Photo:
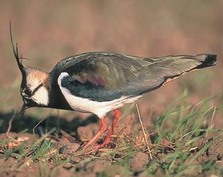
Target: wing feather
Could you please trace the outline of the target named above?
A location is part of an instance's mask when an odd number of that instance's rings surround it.
[[[186,72],[188,72],[202,65],[210,55],[204,55],[190,56],[186,55],[176,56],[169,56],[157,58],[142,58],[124,55],[120,55],[115,53],[95,52],[91,52],[67,58],[57,64],[51,73],[52,77],[52,84],[54,79],[57,79],[62,72],[67,72],[69,76],[62,80],[61,84],[68,89],[69,89],[72,94],[76,96],[90,99],[96,101],[108,101],[119,98],[122,96],[130,97],[134,97],[153,90],[161,86],[169,79],[177,77]],[[206,67],[207,65],[201,66]]]

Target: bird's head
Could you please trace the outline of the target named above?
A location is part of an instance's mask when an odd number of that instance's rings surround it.
[[[49,88],[48,86],[49,74],[40,70],[34,68],[28,67],[24,67],[21,62],[21,59],[17,57],[16,56],[17,63],[22,75],[22,80],[20,88],[20,93],[22,97],[23,101],[23,106],[20,112],[19,118],[20,117],[25,113],[26,109],[33,107],[47,107],[49,103]]]
[[[48,86],[49,74],[40,70],[34,68],[28,67],[24,67],[22,63],[23,56],[19,56],[19,53],[17,43],[15,47],[12,38],[12,34],[10,30],[12,48],[13,46],[13,51],[17,64],[22,76],[22,80],[20,90],[21,95],[23,99],[23,105],[21,110],[19,116],[20,117],[24,114],[27,108],[34,107],[47,107],[49,103],[49,88]]]
[[[26,109],[33,107],[47,107],[49,103],[49,89],[48,84],[49,74],[40,70],[33,68],[28,67],[24,67],[20,61],[19,58],[16,57],[17,63],[22,75],[22,80],[20,89],[20,93],[22,97],[23,101],[23,106],[20,112],[20,116],[19,117],[23,115],[24,114]]]
[[[48,106],[49,102],[49,95],[48,82],[49,74],[34,68],[26,67],[22,72],[21,70],[22,76],[22,80],[20,90],[21,95],[23,99],[24,105],[24,106],[28,108],[33,107],[44,107]]]

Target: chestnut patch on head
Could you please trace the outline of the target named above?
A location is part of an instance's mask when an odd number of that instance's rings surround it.
[[[33,106],[32,102],[36,103],[33,105],[35,106],[40,106],[44,105],[44,106],[48,105],[49,101],[48,94],[49,96],[48,86],[48,82],[49,74],[39,70],[32,68],[25,68],[26,73],[26,77],[22,85],[21,86],[21,94],[25,100],[25,101],[27,104],[31,103],[30,104],[29,106]]]

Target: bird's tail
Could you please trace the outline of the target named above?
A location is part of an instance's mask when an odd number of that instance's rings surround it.
[[[213,54],[198,54],[200,55],[196,55],[195,57],[199,62],[200,60],[200,66],[199,64],[196,68],[198,69],[206,67],[209,67],[215,65],[217,60],[217,55]]]
[[[200,54],[196,55],[185,55],[167,56],[154,58],[146,59],[150,64],[147,70],[144,74],[144,78],[150,78],[144,80],[148,80],[147,86],[154,87],[153,89],[159,87],[164,84],[177,78],[182,75],[194,70],[200,69],[212,66],[216,64],[217,56],[213,54]]]

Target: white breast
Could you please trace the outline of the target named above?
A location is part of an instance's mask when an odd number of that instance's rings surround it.
[[[58,78],[58,84],[62,93],[64,96],[66,100],[71,107],[73,109],[79,111],[90,112],[95,114],[100,118],[101,118],[106,115],[109,111],[122,107],[125,103],[130,103],[136,101],[140,96],[129,98],[125,96],[122,97],[111,101],[99,102],[90,100],[86,98],[82,98],[72,95],[68,88],[63,87],[61,84],[62,79],[67,76],[69,76],[69,74],[65,72],[62,72]]]

